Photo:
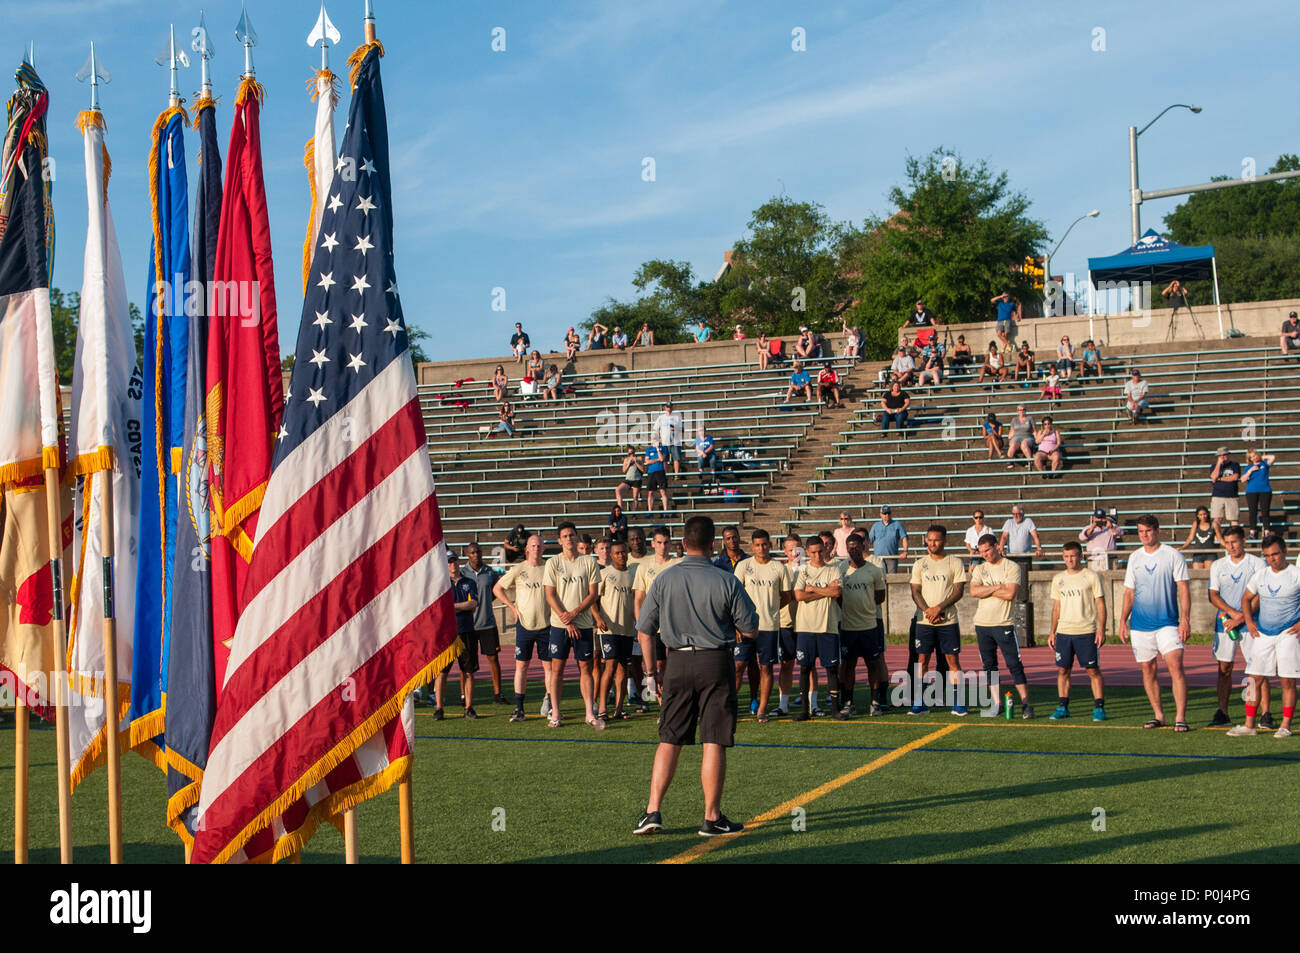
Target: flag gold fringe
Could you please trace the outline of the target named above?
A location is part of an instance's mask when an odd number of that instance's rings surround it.
[[[85,110],[78,114],[76,126],[84,136],[88,127],[94,126],[106,130],[106,123],[102,113],[98,110]],[[104,197],[103,201],[107,205],[108,187],[112,169],[112,163],[106,145],[102,149],[102,159],[104,171],[103,192]]]
[[[69,673],[71,679],[77,678],[72,662],[74,653],[77,626],[80,614],[79,599],[89,536],[94,479],[93,473],[86,473],[82,490],[83,505],[82,510],[82,539],[71,581],[69,596],[69,622],[67,628],[67,639],[65,671]]]
[[[183,455],[183,448],[177,447],[170,448],[171,468],[172,475],[176,475],[182,473]]]
[[[198,131],[200,122],[200,115],[203,109],[208,108],[214,108],[220,102],[220,97],[214,97],[204,94],[200,94],[190,108],[191,119],[190,120],[192,129]]]
[[[102,446],[95,451],[85,454],[80,454],[71,461],[74,475],[84,475],[99,471],[115,469],[115,455],[112,447]]]
[[[236,107],[242,105],[250,95],[258,101],[259,105],[264,102],[265,94],[265,88],[252,77],[244,77],[241,81],[236,98]]]
[[[362,44],[348,57],[347,64],[349,68],[349,81],[351,89],[355,89],[360,70],[365,60],[366,56],[372,48],[377,50],[378,54],[381,58],[386,54],[382,42],[377,39],[371,42]]]
[[[315,143],[314,136],[306,142],[304,153],[304,165],[308,171],[309,185],[311,199],[307,231],[304,242],[302,267],[304,295],[306,294],[309,277],[312,249],[315,236],[312,229],[319,200],[316,190],[315,161]],[[311,92],[311,100],[316,103],[322,90],[322,80],[330,91],[332,107],[337,107],[340,98],[338,77],[329,69],[315,69],[312,77],[306,83]]]
[[[340,80],[330,69],[314,69],[312,77],[305,82],[311,94],[311,101],[316,102],[321,92],[321,80],[326,81],[331,97],[331,106],[336,108],[340,100]]]
[[[62,469],[62,465],[59,448],[47,446],[42,449],[42,469]]]
[[[263,481],[238,501],[223,510],[221,517],[221,528],[223,535],[227,536],[246,562],[251,559],[252,541],[242,527],[242,523],[254,514],[262,504],[267,487],[267,482]],[[243,551],[246,546],[247,552]]]
[[[312,787],[322,780],[386,723],[399,715],[407,696],[430,681],[436,674],[449,665],[464,648],[459,636],[439,656],[424,667],[375,712],[337,744],[228,842],[215,856],[211,863],[224,865],[258,832],[283,813]],[[330,796],[309,811],[307,819],[298,830],[278,839],[274,859],[278,861],[303,848],[324,815],[349,809],[367,798],[382,792],[404,776],[409,767],[409,755],[400,759],[379,775],[364,780]]]
[[[97,733],[71,773],[71,787],[74,791],[78,784],[106,762],[106,747],[108,726],[107,722]],[[119,726],[129,709],[130,683],[119,683],[119,698],[126,699],[119,703],[120,711],[116,722]],[[128,732],[119,731],[121,751],[127,748]]]
[[[20,482],[42,474],[46,468],[44,458],[42,457],[0,465],[0,485]]]

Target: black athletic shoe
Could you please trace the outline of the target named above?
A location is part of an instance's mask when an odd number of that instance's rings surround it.
[[[636,835],[654,834],[663,828],[660,812],[645,812],[632,832]]]
[[[1261,715],[1259,719],[1259,727],[1272,730],[1276,728],[1271,712],[1269,712]]]
[[[704,820],[699,831],[700,836],[707,837],[739,833],[744,829],[743,824],[728,820],[725,815],[720,813],[718,819],[713,821]]]
[[[444,712],[442,708],[436,708],[433,714],[433,719],[439,721],[444,720]]]
[[[808,721],[811,716],[807,709],[802,709],[794,714],[792,720],[798,722]]]
[[[1222,710],[1217,710],[1207,727],[1219,727],[1228,726],[1232,724],[1226,713]]]
[[[525,719],[525,715],[523,709],[516,709],[509,718],[508,721],[513,723],[516,722],[523,722]]]
[[[503,693],[496,693],[493,697],[493,703],[499,705],[505,705],[509,703]]]
[[[464,717],[467,719],[476,719],[479,717],[472,706],[465,708],[464,713]]]

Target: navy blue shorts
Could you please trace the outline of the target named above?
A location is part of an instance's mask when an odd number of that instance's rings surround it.
[[[882,621],[878,621],[874,629],[869,631],[864,641],[864,647],[863,658],[869,662],[884,656],[886,645],[885,635]]]
[[[1099,656],[1094,634],[1084,635],[1065,635],[1058,632],[1055,642],[1055,660],[1059,668],[1070,670],[1076,657],[1084,669],[1099,669]]]
[[[783,662],[792,661],[796,658],[797,650],[797,640],[795,632],[792,628],[781,627],[779,630],[779,638],[780,660]]]
[[[610,633],[604,633],[599,636],[601,651],[601,656],[605,661],[612,660],[622,663],[631,662],[634,637],[630,636],[622,636]]]
[[[841,652],[841,662],[847,666],[854,666],[858,659],[863,657],[863,645],[866,638],[871,633],[867,630],[855,630],[840,628]]]
[[[839,632],[821,633],[797,632],[797,660],[805,667],[812,667],[819,659],[824,666],[838,666],[841,654]]]
[[[552,660],[558,660],[563,661],[568,659],[571,649],[576,661],[591,661],[594,656],[594,647],[593,628],[578,629],[579,635],[577,639],[571,639],[566,629],[561,627],[551,626],[549,632],[549,647]]]
[[[915,627],[916,634],[914,645],[917,654],[922,656],[934,652],[936,648],[945,655],[958,655],[961,648],[961,639],[959,626],[955,623],[937,626],[918,622]]]
[[[532,661],[534,646],[536,646],[537,656],[540,661],[549,662],[551,658],[549,643],[550,631],[548,627],[535,630],[529,630],[520,625],[516,625],[515,638],[515,660],[520,661]]]
[[[756,638],[756,650],[758,663],[763,666],[774,666],[780,659],[780,654],[779,634],[777,630],[759,631]]]
[[[755,657],[755,653],[756,643],[754,638],[745,638],[740,642],[733,644],[733,655],[734,661],[748,663],[753,661]]]

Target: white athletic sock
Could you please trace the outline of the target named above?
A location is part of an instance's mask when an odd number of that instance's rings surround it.
[[[788,711],[790,704],[790,696],[786,693],[779,693],[779,707],[783,710]]]
[[[809,692],[810,698],[810,710],[818,708],[818,693],[815,689]]]

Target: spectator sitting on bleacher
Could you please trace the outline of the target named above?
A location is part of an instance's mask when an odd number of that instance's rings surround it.
[[[825,402],[831,407],[839,407],[841,402],[839,389],[840,379],[831,362],[826,360],[818,376],[818,390],[819,400]]]
[[[1056,366],[1066,381],[1071,380],[1075,361],[1075,352],[1068,336],[1063,336],[1057,348],[1057,355]]]
[[[587,347],[588,350],[601,350],[605,348],[605,337],[608,332],[608,328],[596,321],[588,334]]]
[[[545,377],[545,364],[538,350],[534,349],[529,357],[527,365],[527,375],[536,382],[540,383]]]
[[[631,346],[634,347],[638,346],[647,347],[654,345],[654,334],[653,330],[649,328],[648,323],[643,322],[635,340]]]
[[[503,550],[506,563],[516,562],[524,558],[527,542],[531,534],[525,529],[524,524],[520,523],[516,525],[503,542]]]
[[[806,360],[815,358],[821,355],[814,353],[816,349],[813,336],[808,327],[800,326],[800,334],[793,348],[795,355],[799,358]]]
[[[1137,369],[1132,369],[1130,379],[1125,385],[1123,391],[1130,423],[1137,424],[1148,410],[1148,401],[1149,385],[1141,376]]]
[[[1027,341],[1022,341],[1018,349],[1015,353],[1016,367],[1013,379],[1018,381],[1024,373],[1026,387],[1034,375],[1035,365],[1035,355]]]
[[[953,377],[966,377],[973,362],[973,353],[971,347],[966,342],[963,334],[959,334],[956,343],[948,357],[950,372]]]
[[[521,323],[517,322],[515,326],[515,333],[511,336],[510,343],[511,349],[516,363],[522,363],[525,355],[531,345],[529,336],[523,331]]]
[[[712,486],[716,486],[718,481],[718,460],[715,448],[714,438],[708,434],[706,429],[702,424],[698,429],[694,447],[697,458],[701,483],[707,482]]]
[[[1058,373],[1055,365],[1049,365],[1049,370],[1044,382],[1041,393],[1042,398],[1050,401],[1054,404],[1058,403],[1062,398],[1062,392],[1061,379]]]
[[[627,542],[628,521],[620,505],[616,503],[611,509],[607,529],[610,540],[616,542]]]
[[[880,399],[881,412],[880,421],[882,434],[887,433],[891,421],[893,421],[899,433],[905,436],[905,430],[910,404],[910,396],[903,390],[898,382],[890,384],[890,390]]]
[[[611,343],[614,349],[623,350],[628,349],[630,345],[630,340],[628,334],[622,330],[620,326],[615,326],[611,339]]]
[[[918,381],[918,386],[926,386],[928,381],[935,387],[941,386],[942,380],[943,357],[938,344],[927,346],[923,349],[921,366]]]
[[[1083,543],[1089,558],[1089,567],[1095,571],[1109,570],[1111,557],[1117,550],[1117,542],[1123,535],[1124,529],[1108,517],[1104,509],[1096,508],[1090,523],[1079,534],[1078,540]]]
[[[860,355],[862,343],[862,335],[860,330],[856,328],[850,328],[847,324],[847,319],[842,318],[842,330],[844,334],[844,357],[857,359]]]
[[[806,401],[811,402],[812,398],[811,387],[811,378],[807,371],[803,369],[801,362],[796,360],[793,366],[793,370],[784,403],[790,403],[792,397],[797,390],[802,390]]]
[[[1101,377],[1101,357],[1099,347],[1090,339],[1083,343],[1081,366],[1081,380],[1091,376]]]
[[[988,459],[1001,459],[1004,455],[1004,448],[1002,436],[1004,426],[999,422],[995,413],[990,411],[982,427],[983,435],[988,451]]]
[[[1043,473],[1045,478],[1049,475],[1044,468],[1050,461],[1052,474],[1060,470],[1063,464],[1063,450],[1060,432],[1054,428],[1052,418],[1048,416],[1043,418],[1042,425],[1035,433],[1035,440],[1037,444],[1037,451],[1034,456],[1033,461],[1034,468]]]
[[[566,358],[571,361],[581,349],[581,339],[576,333],[575,328],[570,327],[567,332],[564,338],[564,345],[566,353]]]
[[[493,396],[494,401],[500,402],[506,399],[508,390],[508,377],[504,371],[503,365],[497,364],[492,380]]]
[[[697,321],[697,325],[693,333],[694,338],[696,343],[706,343],[710,341],[711,337],[711,329],[707,327],[702,319]]]
[[[1018,452],[1022,452],[1028,462],[1033,460],[1035,447],[1033,437],[1035,422],[1033,418],[1026,413],[1024,404],[1017,406],[1017,415],[1010,423],[1011,430],[1007,456],[1007,469],[1011,469],[1014,465],[1014,461]]]
[[[1291,311],[1281,327],[1280,346],[1282,355],[1287,355],[1293,350],[1300,348],[1300,322],[1297,318],[1297,312]]]
[[[742,325],[738,324],[734,326],[733,336],[733,340],[744,340],[746,337],[742,329]]]
[[[494,428],[487,433],[487,438],[491,438],[500,432],[512,438],[515,434],[514,419],[513,410],[509,402],[505,401],[500,405],[498,421]]]
[[[623,494],[630,490],[633,496],[632,509],[636,507],[641,489],[643,469],[638,461],[634,448],[628,444],[626,448],[626,454],[622,464],[623,479],[616,488],[615,492],[617,505],[621,508],[623,504]]]
[[[998,383],[1005,382],[1008,372],[1006,364],[995,342],[990,342],[981,371],[977,380],[977,384],[982,384],[986,375],[993,377],[995,381],[994,387]]]
[[[759,336],[755,344],[759,370],[762,371],[767,369],[770,355],[768,340],[765,332],[760,332]]]
[[[551,364],[547,370],[547,374],[543,383],[543,395],[550,400],[559,400],[560,373],[557,365]]]
[[[897,350],[896,355],[891,365],[889,379],[893,382],[903,385],[907,385],[913,382],[915,374],[915,363],[905,346],[900,346]]]

